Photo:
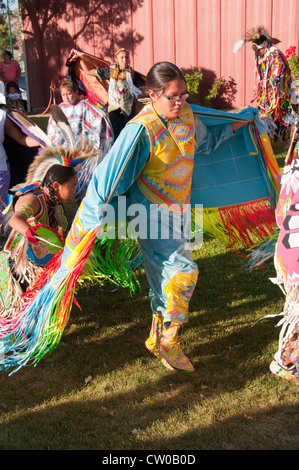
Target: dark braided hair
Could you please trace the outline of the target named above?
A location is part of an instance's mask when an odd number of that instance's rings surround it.
[[[58,164],[54,164],[47,172],[43,180],[42,185],[47,188],[49,195],[48,211],[49,223],[50,227],[57,229],[58,225],[57,221],[55,217],[55,211],[57,203],[57,200],[55,196],[53,185],[54,182],[58,182],[59,184],[63,184],[67,182],[74,176],[77,174],[76,170],[72,167],[68,167]]]

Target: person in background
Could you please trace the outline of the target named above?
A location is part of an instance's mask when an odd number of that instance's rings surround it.
[[[51,254],[54,254],[53,245],[59,243],[57,250],[61,247],[70,227],[72,220],[69,220],[68,215],[64,209],[64,204],[69,202],[75,195],[78,178],[76,168],[59,164],[54,164],[47,171],[42,181],[24,188],[17,190],[6,212],[0,231],[0,254],[2,274],[0,285],[2,294],[0,302],[0,317],[9,315],[6,293],[8,285],[13,285],[13,292],[10,296],[11,307],[20,301],[22,294],[28,285],[35,277],[45,263],[51,259]],[[51,229],[52,248],[47,245],[43,236],[37,232],[41,225]],[[2,278],[6,275],[7,281]],[[30,251],[35,254],[30,256]]]
[[[77,170],[73,167],[65,166],[58,164],[54,164],[47,172],[44,179],[38,187],[33,190],[29,188],[23,195],[14,196],[12,206],[12,212],[9,216],[8,226],[18,233],[27,237],[30,243],[36,244],[38,241],[35,237],[35,226],[39,223],[49,226],[57,230],[60,235],[65,238],[70,227],[69,222],[65,216],[61,216],[56,208],[59,204],[69,202],[74,196],[76,192],[76,186],[78,179]]]
[[[129,63],[129,51],[123,48],[122,48],[115,52],[115,63],[110,64],[110,66],[105,68],[97,69],[96,74],[99,80],[109,79],[108,102],[108,112],[113,127],[115,139],[116,139],[123,128],[135,115],[135,98],[142,94],[141,88],[145,86],[145,82],[139,73],[133,70]]]
[[[276,46],[280,41],[276,38],[272,38],[263,26],[258,26],[250,29],[246,34],[245,39],[237,42],[233,51],[236,52],[247,42],[251,42],[255,57],[256,95],[257,106],[259,109],[260,117],[265,119],[268,125],[270,136],[276,140],[279,136],[283,141],[287,130],[292,128],[299,118],[299,108],[296,90],[291,74],[288,62],[284,55]]]
[[[75,138],[78,144],[82,141],[88,141],[94,153],[101,153],[101,159],[105,156],[111,147],[113,142],[113,130],[107,113],[103,110],[79,98],[78,88],[75,82],[65,78],[60,85],[60,92],[62,101],[59,105],[66,117],[69,123]],[[61,145],[66,146],[67,144],[64,137],[54,119],[50,117],[48,122],[47,133],[51,140],[53,146]]]
[[[3,84],[7,85],[7,83],[12,81],[19,85],[19,81],[21,76],[21,71],[19,63],[16,60],[12,59],[12,55],[10,51],[6,50],[5,50],[2,55],[3,59],[0,63],[0,79],[5,83]]]
[[[22,96],[18,86],[14,81],[8,83],[6,87],[7,99],[7,107],[9,111],[16,109],[17,109],[23,112],[25,111],[23,105],[22,100]]]
[[[0,109],[0,197],[3,204],[6,205],[7,201],[8,191],[11,183],[10,178],[10,167],[8,161],[8,157],[3,145],[4,140],[6,134],[8,136],[19,144],[26,147],[39,147],[40,143],[35,140],[31,137],[24,134],[19,128],[6,114],[4,110]]]

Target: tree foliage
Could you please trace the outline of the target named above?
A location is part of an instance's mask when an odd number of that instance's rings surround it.
[[[7,22],[5,18],[5,15],[1,14],[0,15],[0,51],[6,50],[10,50],[10,45],[9,28]],[[12,36],[12,41],[14,49],[17,49],[18,47],[16,43],[16,37],[13,33]]]

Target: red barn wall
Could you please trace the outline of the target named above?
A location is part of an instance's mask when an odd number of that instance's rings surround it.
[[[249,44],[236,54],[232,52],[234,43],[243,37],[246,30],[258,24],[263,24],[269,33],[282,40],[278,47],[284,52],[289,47],[294,45],[299,52],[299,0],[74,0],[36,0],[35,5],[22,6],[26,64],[31,109],[36,110],[45,109],[49,100],[49,87],[52,80],[57,84],[67,71],[65,62],[72,48],[78,48],[97,56],[103,56],[108,60],[113,60],[114,52],[120,47],[125,47],[131,51],[131,66],[145,75],[154,63],[163,60],[171,61],[183,68],[198,66],[202,69],[207,88],[216,77],[222,77],[235,83],[234,107],[242,107],[250,105],[254,95],[254,54]]]

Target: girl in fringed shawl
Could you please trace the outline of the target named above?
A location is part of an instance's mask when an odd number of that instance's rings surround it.
[[[56,230],[65,238],[72,222],[67,220],[66,216],[60,212],[61,203],[67,203],[75,196],[78,179],[77,171],[72,167],[66,167],[59,164],[52,166],[47,172],[41,185],[35,190],[28,190],[21,196],[15,196],[12,204],[13,212],[8,223],[10,227],[26,237],[30,243],[39,243],[35,236],[35,230],[34,226],[38,223],[42,223],[48,225]]]
[[[0,260],[2,269],[0,284],[0,316],[8,316],[15,304],[20,301],[22,293],[41,271],[41,267],[45,265],[54,254],[61,249],[73,219],[65,209],[64,204],[70,201],[75,196],[78,179],[77,170],[73,167],[63,166],[59,164],[54,164],[48,170],[42,182],[22,188],[13,199],[4,218],[0,233]],[[47,241],[45,229],[50,236]]]

